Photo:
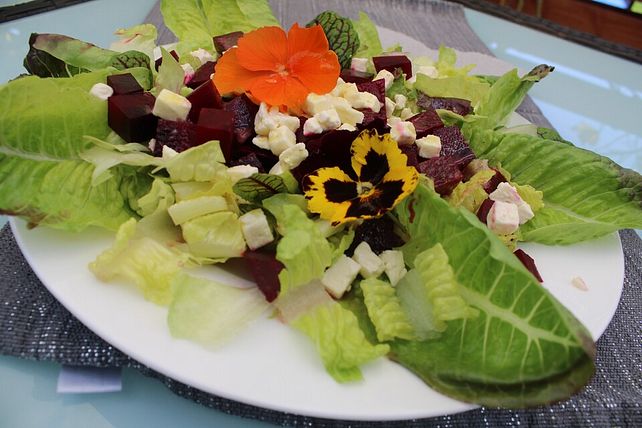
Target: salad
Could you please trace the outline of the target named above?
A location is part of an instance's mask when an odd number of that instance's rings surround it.
[[[24,64],[29,74],[0,86],[0,212],[24,218],[30,224],[77,232],[93,226],[115,231],[115,241],[88,266],[101,281],[125,280],[136,285],[147,300],[168,307],[168,326],[173,336],[216,348],[267,313],[298,334],[308,335],[329,375],[340,383],[361,380],[361,366],[384,356],[411,370],[431,388],[456,399],[491,406],[513,407],[535,406],[565,399],[588,383],[594,371],[595,346],[589,333],[543,286],[535,261],[516,245],[521,240],[562,246],[596,238],[624,228],[642,228],[642,177],[600,156],[573,146],[554,131],[530,125],[510,128],[507,122],[532,86],[554,70],[543,64],[522,77],[514,70],[502,76],[473,76],[471,66],[457,68],[454,50],[441,46],[437,60],[411,56],[400,46],[382,47],[375,26],[363,12],[356,21],[329,11],[283,30],[264,0],[228,0],[225,8],[205,8],[199,2],[161,1],[164,20],[180,41],[172,46],[156,47],[156,27],[147,24],[117,31],[119,39],[108,50],[63,35],[33,34]],[[194,275],[192,267],[224,263],[242,259],[257,287],[237,288]]]

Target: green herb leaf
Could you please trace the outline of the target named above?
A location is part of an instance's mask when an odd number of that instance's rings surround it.
[[[279,193],[287,193],[287,189],[282,178],[276,175],[260,173],[255,173],[250,177],[241,179],[236,183],[234,184],[233,189],[236,194],[248,202],[259,203],[263,200]]]
[[[353,25],[353,22],[349,19],[341,16],[335,12],[331,11],[324,11],[306,25],[309,27],[317,24],[321,26],[328,40],[330,49],[336,53],[342,69],[350,68],[352,58],[359,48],[360,42],[359,36]]]

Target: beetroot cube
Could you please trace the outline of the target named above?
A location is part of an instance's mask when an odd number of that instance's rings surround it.
[[[498,186],[501,182],[506,182],[507,180],[499,171],[495,169],[495,173],[491,178],[491,179],[486,182],[483,187],[485,191],[489,194],[493,192]]]
[[[340,71],[340,76],[345,82],[350,83],[361,83],[371,81],[374,76],[372,73],[363,72],[349,69],[345,69]]]
[[[229,33],[213,37],[213,41],[216,51],[221,54],[234,46],[238,45],[238,41],[245,33],[238,31]]]
[[[270,302],[276,299],[280,291],[280,284],[278,275],[284,266],[281,262],[277,260],[275,254],[271,252],[254,250],[256,251],[247,251],[242,255],[246,262],[250,272],[259,289],[264,295],[267,301]]]
[[[407,156],[407,165],[410,166],[417,167],[419,160],[418,146],[415,144],[405,145],[399,146],[400,151]]]
[[[364,118],[362,123],[356,125],[359,130],[368,129],[375,129],[381,134],[389,132],[389,128],[387,124],[387,120],[385,114],[376,113],[370,109],[361,109],[360,111],[364,114]],[[383,106],[381,110],[384,110]]]
[[[418,171],[425,174],[433,180],[436,192],[443,196],[450,194],[455,187],[462,181],[463,175],[456,163],[455,159],[440,156],[425,160],[417,166]]]
[[[177,152],[182,152],[196,145],[195,140],[196,127],[192,123],[185,121],[172,121],[159,119],[156,134],[156,143],[153,152],[154,156],[162,156],[163,147],[167,146]]]
[[[385,104],[385,82],[382,78],[377,80],[357,83],[357,89],[361,92],[369,92],[376,96],[382,105],[380,111],[377,113],[369,109],[360,110],[366,115],[359,129],[370,128],[376,128],[379,132],[384,132],[387,125],[387,120]]]
[[[128,94],[139,93],[143,92],[143,89],[133,75],[129,73],[121,74],[107,76],[107,85],[113,89],[113,95],[123,95]]]
[[[488,198],[483,201],[476,214],[478,218],[482,223],[487,224],[487,218],[490,210],[494,204],[495,201],[489,198]]]
[[[414,125],[416,132],[416,137],[420,138],[424,137],[439,128],[443,127],[443,123],[442,121],[434,109],[431,108],[412,117],[407,120]]]
[[[155,69],[157,72],[159,68],[162,63],[162,56],[155,60]],[[174,50],[171,50],[169,53],[177,60],[175,61],[179,61],[179,57],[178,53]]]
[[[378,56],[372,58],[376,71],[378,72],[384,69],[394,74],[396,69],[400,69],[406,75],[406,79],[412,77],[412,64],[410,60],[407,56],[403,55],[386,55],[382,56]]]
[[[246,95],[242,95],[236,97],[224,104],[224,110],[234,113],[234,138],[236,143],[243,144],[256,135],[254,131],[254,122],[256,114],[258,111],[258,106],[251,101]]]
[[[188,87],[195,89],[207,81],[211,80],[211,76],[214,72],[216,62],[212,61],[208,61],[199,67],[195,72],[192,78],[187,84]]]
[[[253,144],[245,144],[237,147],[234,155],[238,160],[229,162],[229,166],[245,164],[249,164],[258,168],[260,172],[265,172],[270,170],[279,160],[271,151],[259,148]],[[255,163],[253,159],[258,159],[261,167]]]
[[[259,172],[264,173],[265,170],[261,161],[256,153],[251,152],[249,153],[229,162],[230,167],[242,165],[249,165],[257,168]]]
[[[125,95],[115,95],[108,98],[108,126],[127,142],[144,142],[154,137],[158,118],[152,114],[153,107],[155,102],[155,97],[149,93],[144,92]]]
[[[232,158],[233,147],[234,113],[219,109],[203,108],[200,112],[196,126],[195,145],[200,145],[213,140],[219,141],[221,149],[225,157],[226,161],[230,161]]]
[[[540,283],[544,282],[535,264],[534,259],[521,249],[514,250],[514,254],[531,273],[535,276]]]
[[[192,122],[196,122],[198,119],[199,113],[202,108],[208,108],[223,109],[223,103],[221,97],[212,80],[210,79],[202,84],[191,93],[187,97],[192,106],[188,117]]]
[[[357,84],[357,89],[361,92],[368,92],[376,96],[379,101],[385,105],[385,83],[384,79],[376,79],[378,80],[363,82]],[[382,111],[386,109],[382,107]]]
[[[432,134],[440,137],[442,148],[441,146],[440,157],[449,157],[453,158],[459,167],[463,169],[475,156],[465,139],[459,128],[455,126],[447,126],[432,131]]]

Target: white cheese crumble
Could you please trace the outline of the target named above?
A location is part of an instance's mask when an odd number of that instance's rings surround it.
[[[334,297],[338,299],[342,297],[345,292],[349,289],[351,284],[355,280],[361,269],[360,264],[343,254],[324,272],[321,282],[329,293]]]
[[[258,168],[250,165],[240,165],[227,168],[226,172],[233,184],[244,178],[248,178],[254,174],[259,172]]]
[[[384,272],[384,263],[371,249],[371,248],[367,242],[363,241],[355,249],[352,257],[360,266],[360,273],[364,278],[377,277]]]
[[[428,135],[418,139],[415,142],[419,149],[419,156],[425,158],[431,158],[439,156],[441,149],[441,142],[440,137],[433,135]]]
[[[571,281],[571,284],[576,288],[582,291],[589,291],[589,289],[587,285],[584,280],[580,277],[573,277]]]
[[[268,137],[269,147],[271,151],[274,155],[278,156],[287,149],[295,145],[296,143],[296,138],[295,133],[290,130],[287,126],[281,125],[270,131]]]
[[[406,106],[407,101],[407,97],[402,94],[396,94],[394,97],[394,102],[399,109],[404,109]]]
[[[279,156],[279,162],[283,168],[288,170],[296,168],[301,162],[307,158],[309,154],[306,148],[304,143],[298,143],[293,146],[288,148],[282,152]]]
[[[519,217],[519,224],[523,224],[533,218],[534,214],[530,205],[523,200],[515,187],[506,182],[502,182],[497,187],[489,196],[490,199],[494,201],[499,201],[513,204],[517,206]]]
[[[274,238],[265,214],[262,209],[259,208],[248,212],[240,216],[239,220],[241,224],[241,230],[248,247],[252,250],[259,248],[273,241]]]
[[[416,136],[416,131],[414,126],[411,122],[403,121],[398,121],[391,126],[390,134],[393,139],[400,145],[407,145],[411,144],[415,142]]]
[[[374,80],[384,79],[385,85],[385,90],[388,90],[392,84],[394,80],[394,75],[390,72],[384,69],[383,69],[378,72],[378,74],[371,80],[376,81]]]
[[[102,83],[97,83],[92,86],[89,92],[92,95],[102,100],[106,100],[113,95],[113,89],[109,85]]]
[[[194,76],[195,75],[195,71],[193,67],[188,63],[186,63],[181,65],[184,71],[184,83],[186,84],[190,82]]]
[[[350,69],[361,72],[367,72],[368,60],[367,58],[352,57]]]
[[[506,235],[515,232],[519,226],[519,216],[516,204],[499,201],[495,201],[488,213],[487,220],[487,224],[490,230],[499,235]]]
[[[392,286],[395,286],[407,272],[402,252],[397,250],[386,250],[381,253],[379,257],[384,262],[384,270]]]
[[[396,108],[396,106],[395,102],[388,97],[387,98],[386,96],[385,101],[386,114],[387,118],[393,117],[392,116]]]
[[[201,64],[202,65],[210,61],[214,61],[215,57],[209,52],[204,49],[200,48],[196,50],[191,52],[189,54],[198,59]]]
[[[153,109],[152,114],[163,119],[173,121],[181,121],[186,120],[187,117],[191,108],[191,102],[182,96],[166,89],[161,90],[161,91],[156,99]]]

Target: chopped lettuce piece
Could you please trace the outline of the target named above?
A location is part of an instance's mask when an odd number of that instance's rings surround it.
[[[245,289],[236,288],[203,278],[196,277],[182,273],[173,276],[171,286],[174,291],[174,295],[168,311],[168,323],[171,334],[175,337],[187,339],[212,348],[218,347],[243,330],[249,324],[265,312],[269,305],[262,294],[256,287]]]
[[[159,210],[166,210],[174,203],[175,199],[174,192],[170,185],[164,182],[163,180],[156,178],[152,183],[150,191],[137,200],[137,213],[142,217],[147,216]]]
[[[156,90],[158,94],[162,89],[166,89],[176,94],[179,94],[184,82],[184,75],[185,73],[183,69],[176,59],[165,49],[161,47],[162,62],[159,68],[156,80]]]
[[[410,323],[402,307],[393,287],[387,282],[372,277],[361,281],[360,285],[369,317],[375,327],[377,335],[377,339],[381,342],[389,341],[397,337],[402,339],[413,340],[415,336],[413,327]]]
[[[556,141],[518,134],[503,134],[490,130],[485,130],[472,124],[463,126],[463,131],[476,155],[502,165],[511,175],[511,181],[521,186],[528,184],[542,193],[544,206],[540,208],[535,217],[520,227],[524,240],[556,245],[570,244],[596,238],[624,228],[642,228],[642,191],[642,177],[638,173],[621,167],[610,160],[589,151]],[[540,206],[525,190],[520,189],[527,202]]]
[[[153,61],[154,57],[153,52],[156,47],[157,29],[153,24],[141,24],[125,29],[118,29],[114,34],[118,37],[117,41],[111,44],[110,49],[117,52],[124,52],[134,50],[144,53]]]
[[[242,234],[241,228],[241,224],[236,214],[228,211],[223,211],[201,216],[190,220],[182,224],[183,235],[188,245],[191,252],[196,256],[209,258],[221,261],[233,257],[240,257],[246,249],[245,241]]]
[[[387,354],[389,350],[388,345],[382,344],[373,345],[366,338],[359,326],[358,319],[354,314],[337,303],[320,305],[293,321],[291,325],[309,336],[315,344],[327,371],[337,382],[343,383],[362,379],[362,374],[359,367],[368,362]]]
[[[184,200],[172,205],[168,208],[168,212],[174,224],[179,225],[183,224],[188,221],[206,214],[229,210],[226,199],[221,196],[200,196],[200,197]]]
[[[346,252],[346,251],[351,245],[354,239],[355,235],[355,230],[351,228],[350,229],[344,230],[340,232],[328,237],[328,241],[329,241],[333,248],[332,259],[333,262]]]
[[[188,254],[165,246],[150,237],[137,235],[137,221],[131,218],[119,228],[115,241],[112,247],[101,253],[89,266],[90,270],[102,281],[108,282],[117,279],[125,280],[134,283],[142,292],[145,298],[160,305],[168,305],[172,299],[172,293],[171,281],[181,268],[188,264],[190,258]]]
[[[469,64],[460,68],[456,68],[456,53],[454,49],[441,45],[440,45],[438,53],[438,58],[434,65],[437,69],[440,77],[466,76],[471,79],[477,79],[467,74],[476,66],[473,64]]]
[[[370,58],[379,54],[383,51],[377,28],[375,24],[370,19],[367,14],[363,12],[359,12],[359,19],[352,21],[354,27],[358,34],[360,43],[359,48],[354,55],[354,57],[365,58]]]
[[[290,194],[278,194],[263,201],[263,206],[276,218],[279,231],[283,236],[277,245],[276,259],[284,264],[285,268],[280,272],[279,277],[281,285],[281,294],[287,293],[289,289],[306,284],[312,280],[321,278],[325,270],[332,263],[333,248],[312,219],[297,205],[291,202]]]
[[[450,195],[446,198],[450,204],[456,207],[462,206],[471,212],[476,213],[484,200],[488,198],[488,195],[483,187],[485,183],[493,177],[495,173],[495,171],[491,169],[476,172],[467,182],[461,182],[455,187]]]
[[[470,100],[473,106],[481,105],[488,96],[490,85],[473,78],[461,75],[456,75],[443,78],[431,78],[424,74],[418,74],[414,87],[429,96],[434,97],[452,97]]]
[[[516,189],[523,201],[527,203],[530,206],[534,213],[537,213],[544,205],[544,196],[542,192],[536,189],[529,185],[520,185],[515,183],[511,183]]]
[[[227,175],[225,172],[226,168],[224,164],[225,160],[218,141],[213,141],[188,149],[165,161],[162,165],[167,171],[174,182],[203,181],[209,181],[224,180]]]
[[[186,53],[201,48],[211,51],[214,49],[212,37],[206,17],[200,1],[196,0],[161,0],[160,4],[160,8],[163,18],[165,24],[179,40],[179,44],[177,47],[179,54]]]

